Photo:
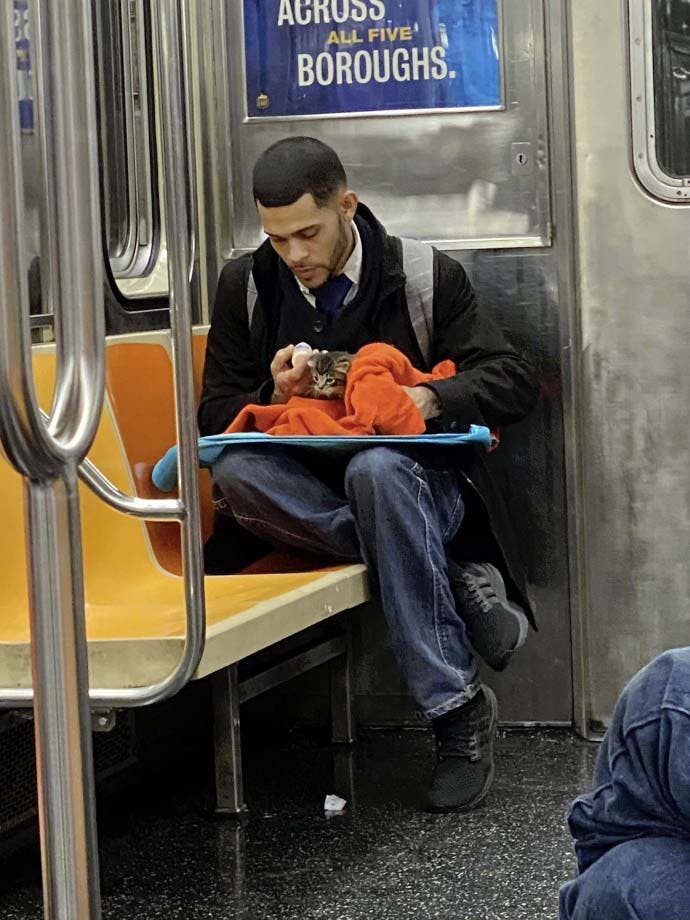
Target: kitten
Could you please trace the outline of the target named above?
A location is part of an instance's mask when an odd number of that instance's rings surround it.
[[[325,352],[315,352],[307,361],[307,365],[310,369],[312,380],[310,387],[306,394],[308,397],[323,399],[342,399],[344,395],[347,377],[354,355],[341,351]]]

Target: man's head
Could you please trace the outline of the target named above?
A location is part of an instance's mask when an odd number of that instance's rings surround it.
[[[341,271],[353,247],[352,223],[358,203],[357,195],[347,188],[346,174],[338,156],[329,146],[314,138],[295,137],[282,140],[269,147],[258,159],[254,167],[253,191],[256,204],[264,229],[278,255],[308,288],[318,288],[330,277]]]

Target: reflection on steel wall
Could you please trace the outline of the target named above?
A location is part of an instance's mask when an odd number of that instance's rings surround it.
[[[690,207],[661,205],[642,191],[631,174],[624,6],[592,0],[572,0],[571,7],[573,46],[573,117],[577,162],[577,243],[581,336],[579,409],[583,426],[581,468],[584,516],[585,627],[588,638],[584,655],[589,674],[584,687],[591,720],[605,722],[626,679],[664,648],[690,644],[690,492],[688,414],[690,399]]]

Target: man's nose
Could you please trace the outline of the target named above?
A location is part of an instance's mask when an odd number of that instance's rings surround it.
[[[291,266],[302,266],[308,255],[308,249],[303,241],[297,240],[290,240],[288,244],[287,259]]]

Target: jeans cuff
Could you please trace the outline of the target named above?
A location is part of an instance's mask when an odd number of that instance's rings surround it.
[[[430,710],[423,711],[424,717],[430,720],[438,717],[469,702],[480,690],[482,686],[480,679],[476,679],[459,693],[445,703]]]

